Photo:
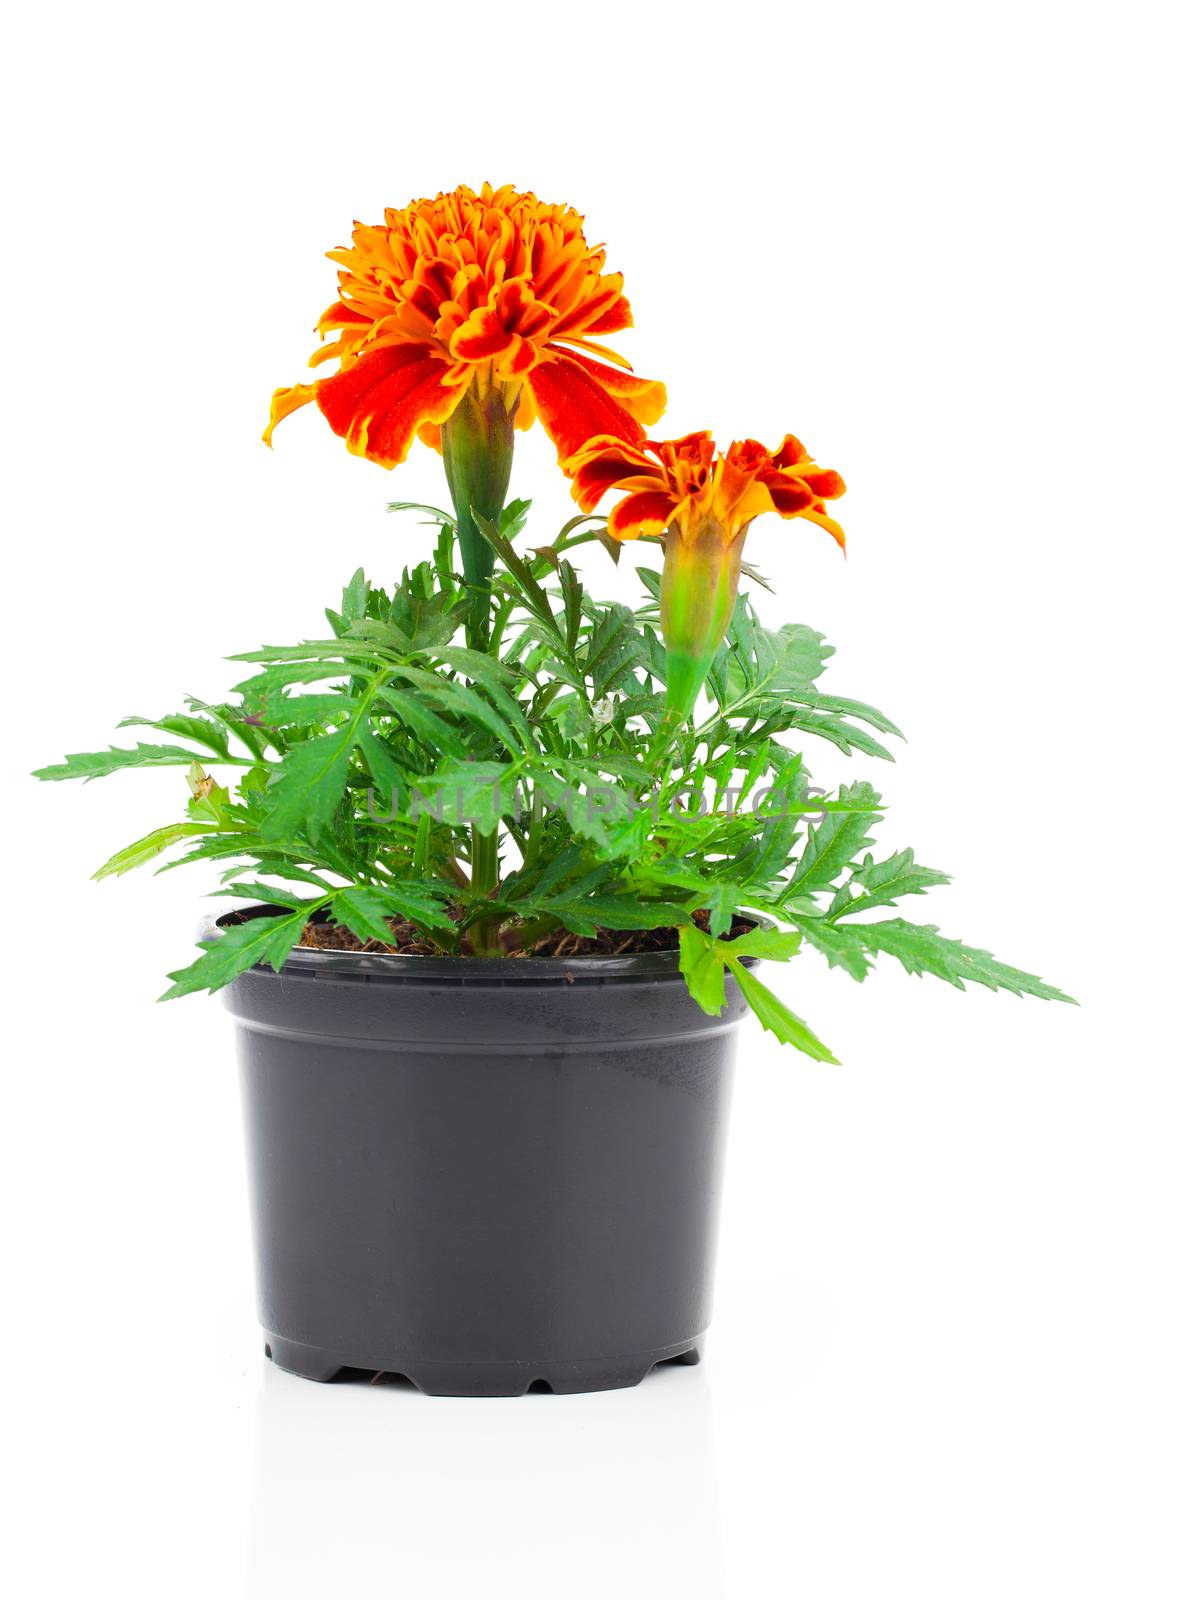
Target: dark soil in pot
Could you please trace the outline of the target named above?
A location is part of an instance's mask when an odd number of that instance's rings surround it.
[[[237,978],[225,995],[238,1024],[257,1257],[260,1318],[270,1358],[288,1370],[323,1381],[348,1368],[403,1376],[433,1395],[514,1395],[532,1388],[576,1392],[632,1385],[663,1360],[697,1361],[707,1326],[735,1030],[746,1009],[730,979],[722,1017],[706,1016],[687,995],[673,951],[551,959],[488,960],[296,948],[280,973],[257,967]]]

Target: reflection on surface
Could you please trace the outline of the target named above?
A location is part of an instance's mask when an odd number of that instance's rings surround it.
[[[448,1600],[455,1595],[563,1595],[566,1600],[665,1593],[717,1600],[723,1593],[711,1398],[703,1368],[661,1367],[635,1389],[572,1397],[543,1395],[501,1400],[427,1398],[406,1384],[337,1383],[324,1386],[297,1379],[264,1363],[259,1394],[245,1595],[251,1600],[412,1595]]]

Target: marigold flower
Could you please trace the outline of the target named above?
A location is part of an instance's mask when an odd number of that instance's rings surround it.
[[[275,391],[265,443],[280,420],[313,399],[351,451],[391,468],[404,459],[415,434],[440,449],[442,427],[467,395],[483,411],[494,401],[522,429],[538,417],[565,460],[598,433],[638,443],[665,407],[664,385],[635,376],[623,359],[594,340],[632,325],[620,274],[604,274],[605,249],[588,246],[578,212],[542,202],[533,194],[485,184],[477,194],[466,186],[386,212],[383,226],[355,225],[351,246],[328,253],[340,265],[338,298],[316,324],[320,335],[333,337],[310,358],[313,367],[336,358],[339,368],[333,376]]]
[[[665,555],[661,587],[661,623],[668,661],[667,703],[670,720],[688,717],[730,622],[736,601],[743,545],[751,521],[771,510],[784,518],[803,517],[824,527],[843,549],[846,541],[840,525],[827,513],[826,502],[842,495],[846,486],[838,473],[819,467],[791,434],[773,454],[755,440],[738,441],[719,453],[709,432],[696,432],[674,441],[636,443],[613,437],[594,438],[564,465],[573,482],[572,494],[584,511],[592,511],[610,488],[627,492],[610,513],[606,531],[619,540],[662,535]]]

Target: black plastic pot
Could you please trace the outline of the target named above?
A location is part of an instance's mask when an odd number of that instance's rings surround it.
[[[259,1306],[268,1355],[287,1371],[325,1381],[347,1367],[403,1375],[427,1393],[471,1396],[600,1390],[636,1384],[660,1361],[697,1362],[710,1313],[711,1282],[736,1025],[747,1010],[730,980],[723,1016],[707,1017],[688,997],[672,954],[565,960],[492,960],[356,954],[298,949],[279,973],[256,967],[225,991],[238,1024],[257,1253]]]

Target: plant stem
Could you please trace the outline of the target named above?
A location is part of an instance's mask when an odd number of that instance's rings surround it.
[[[498,832],[483,833],[473,824],[471,831],[470,867],[471,871],[470,889],[473,897],[493,897],[499,882]],[[482,956],[502,954],[499,938],[499,917],[495,916],[478,918],[470,927],[470,936],[474,954]]]
[[[467,627],[467,644],[472,648],[485,649],[489,626],[490,582],[495,554],[480,532],[476,516],[497,525],[505,503],[510,477],[514,443],[513,423],[515,400],[508,409],[502,387],[493,383],[481,387],[473,382],[441,430],[441,447],[445,473],[456,516],[457,534],[466,584],[472,595]]]

